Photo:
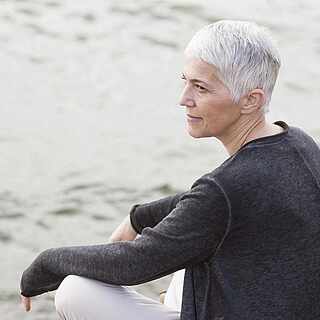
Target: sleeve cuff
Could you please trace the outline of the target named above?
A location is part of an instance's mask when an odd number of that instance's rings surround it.
[[[139,205],[140,204],[135,204],[131,209],[129,214],[130,218],[130,221],[133,228],[138,234],[141,234],[142,231],[137,222],[135,217],[135,213],[134,215],[136,209]]]

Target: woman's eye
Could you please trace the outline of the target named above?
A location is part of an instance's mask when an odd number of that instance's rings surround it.
[[[195,87],[201,92],[205,92],[207,89],[204,87],[200,85],[196,84]]]

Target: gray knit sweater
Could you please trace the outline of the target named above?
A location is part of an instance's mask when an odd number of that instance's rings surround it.
[[[320,151],[314,140],[301,130],[278,121],[285,131],[279,134],[254,140],[245,145],[219,167],[196,180],[188,191],[145,204],[134,205],[130,213],[132,225],[142,235],[135,240],[97,245],[54,248],[42,252],[24,272],[21,281],[21,293],[26,296],[32,296],[56,289],[67,275],[74,274],[118,285],[135,285],[159,278],[181,269],[186,268],[181,315],[181,320],[295,320],[320,319]]]

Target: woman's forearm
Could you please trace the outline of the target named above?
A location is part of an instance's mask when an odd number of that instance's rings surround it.
[[[137,233],[141,234],[142,230],[146,227],[153,227],[156,225],[174,209],[180,200],[183,195],[187,193],[187,191],[170,196],[144,204],[137,204],[132,207],[130,211],[130,218],[132,227],[136,230]]]

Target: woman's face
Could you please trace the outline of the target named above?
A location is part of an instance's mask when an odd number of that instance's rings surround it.
[[[216,77],[217,70],[214,66],[207,63],[200,59],[188,57],[186,61],[183,72],[182,79],[186,82],[180,100],[180,105],[186,107],[186,111],[187,129],[190,135],[195,138],[208,137],[214,137],[221,138],[226,137],[231,134],[233,125],[240,119],[240,106],[232,101],[228,88]],[[198,117],[192,118],[188,116]]]

